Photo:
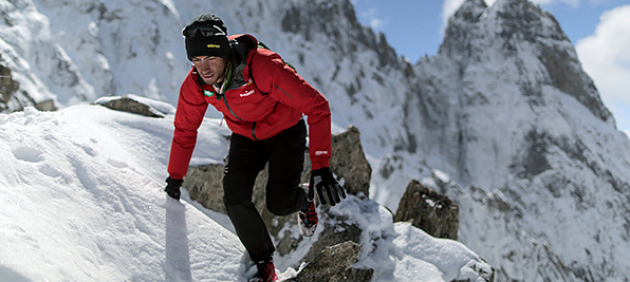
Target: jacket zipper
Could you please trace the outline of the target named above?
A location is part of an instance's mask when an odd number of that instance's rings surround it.
[[[221,100],[222,98],[224,102],[224,103],[231,114],[239,120],[242,121],[242,119],[235,114],[229,105],[227,99],[224,94],[218,94],[217,92],[217,99]]]
[[[252,127],[252,136],[254,140],[255,141],[259,141],[256,136],[255,132],[256,122],[253,122]]]
[[[229,112],[240,121],[242,121],[242,119],[238,116],[235,113],[230,107],[226,97],[225,94],[226,89],[225,88],[229,82],[232,78],[232,67],[230,63],[228,66],[228,71],[227,76],[219,92],[217,93],[216,94],[216,98],[219,100],[223,99],[224,103],[226,106]],[[255,131],[256,122],[253,122],[252,129],[252,137],[255,141],[259,141],[258,140],[256,136]]]

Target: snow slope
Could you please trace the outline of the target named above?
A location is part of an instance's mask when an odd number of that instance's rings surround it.
[[[614,127],[614,122],[601,102],[591,79],[583,72],[574,49],[552,15],[526,0],[498,0],[489,8],[483,0],[467,0],[451,20],[439,54],[424,58],[413,66],[398,58],[383,36],[358,23],[350,0],[273,0],[263,1],[189,0],[138,1],[134,0],[0,0],[0,63],[10,68],[21,89],[9,103],[11,109],[53,98],[60,107],[94,101],[98,97],[131,93],[175,104],[179,86],[190,65],[185,58],[181,28],[198,13],[209,12],[222,16],[231,34],[252,33],[297,67],[298,72],[329,99],[336,128],[346,128],[351,124],[360,129],[363,146],[374,170],[369,197],[394,211],[410,177],[427,180],[437,169],[446,173],[453,182],[446,186],[434,185],[461,206],[459,240],[499,269],[498,280],[543,281],[590,281],[629,278],[630,232],[628,200],[630,196],[630,140]],[[199,158],[199,164],[217,157],[212,155]],[[160,168],[155,181],[161,182],[165,175]],[[211,108],[207,117],[220,118]]]
[[[253,269],[238,239],[232,232],[225,216],[202,208],[184,194],[181,203],[170,199],[162,192],[172,131],[173,113],[163,119],[151,118],[110,110],[100,106],[78,105],[55,112],[39,112],[30,106],[23,112],[0,114],[0,163],[3,169],[0,173],[0,281],[244,281]],[[480,279],[473,269],[490,268],[478,256],[460,243],[450,240],[436,239],[408,224],[392,224],[390,212],[375,203],[351,198],[331,210],[336,214],[350,216],[371,233],[387,234],[377,243],[365,240],[359,266],[375,268],[375,281],[450,281],[454,279]],[[226,154],[225,128],[218,119],[205,119],[200,132],[198,149],[192,158],[195,163],[218,162]],[[280,270],[283,278],[294,277],[296,270],[286,266]],[[292,265],[288,258],[276,258],[277,265]]]

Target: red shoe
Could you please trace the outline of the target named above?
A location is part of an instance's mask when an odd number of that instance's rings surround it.
[[[318,222],[318,218],[315,204],[315,200],[313,199],[307,209],[303,211],[298,211],[298,223],[302,235],[309,237],[313,235],[317,226]]]
[[[275,272],[275,268],[274,264],[272,260],[269,261],[257,263],[258,272],[255,276],[255,277],[248,280],[248,282],[276,282],[278,281],[278,277],[276,273]]]

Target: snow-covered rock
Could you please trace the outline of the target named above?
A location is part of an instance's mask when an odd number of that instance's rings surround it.
[[[467,0],[451,19],[439,53],[411,65],[397,55],[383,36],[358,23],[350,0],[282,1],[167,0],[153,1],[118,0],[0,0],[0,65],[11,70],[11,79],[20,84],[5,106],[10,111],[50,100],[59,108],[95,101],[99,97],[131,93],[175,104],[180,83],[191,66],[185,57],[181,29],[190,19],[204,11],[222,16],[231,34],[252,33],[276,51],[330,100],[336,132],[354,124],[361,132],[361,142],[374,171],[369,192],[371,198],[395,211],[410,178],[418,179],[454,200],[460,206],[460,240],[498,269],[497,280],[544,281],[615,281],[630,277],[630,222],[630,183],[630,138],[617,130],[609,111],[604,107],[591,79],[583,72],[574,49],[553,16],[526,0],[498,0],[490,7],[481,0]],[[193,164],[208,164],[222,159],[203,144],[196,147],[202,157],[194,157]],[[29,160],[39,160],[41,154],[27,149],[17,154]],[[221,117],[210,108],[207,117]],[[5,123],[18,116],[3,116]],[[448,177],[435,177],[438,170]],[[450,177],[449,184],[437,185]]]

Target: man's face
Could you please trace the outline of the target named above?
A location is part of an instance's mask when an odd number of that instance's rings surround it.
[[[226,60],[220,57],[208,56],[197,56],[192,59],[193,65],[196,67],[197,71],[205,83],[211,85],[220,82],[224,80],[224,72],[226,65]]]

